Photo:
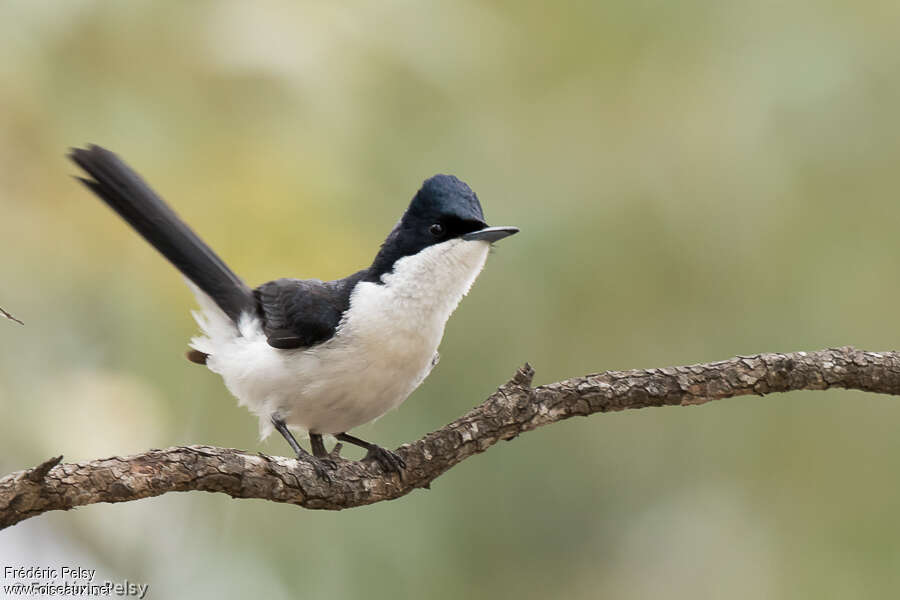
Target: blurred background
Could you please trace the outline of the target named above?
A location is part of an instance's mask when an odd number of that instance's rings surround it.
[[[392,448],[445,424],[484,399],[526,360],[536,366],[536,384],[603,370],[681,365],[767,351],[809,350],[848,344],[875,351],[895,348],[898,338],[900,183],[900,4],[885,2],[473,2],[130,2],[6,0],[0,7],[0,302],[26,326],[0,321],[0,471],[7,474],[61,453],[70,462],[181,444],[212,444],[285,455],[288,447],[276,436],[260,444],[255,420],[230,397],[218,377],[183,360],[194,301],[177,272],[72,179],[65,149],[92,141],[113,149],[134,165],[237,272],[253,285],[281,276],[337,278],[366,265],[424,178],[438,172],[455,173],[477,190],[490,223],[519,225],[523,233],[501,244],[447,328],[440,366],[400,410],[355,432]],[[890,596],[900,585],[900,436],[900,402],[890,397],[831,391],[729,400],[697,408],[648,409],[559,423],[468,460],[424,490],[392,502],[336,513],[195,493],[46,514],[0,533],[2,565],[75,565],[98,569],[100,578],[150,583],[150,598],[296,597],[833,598]]]

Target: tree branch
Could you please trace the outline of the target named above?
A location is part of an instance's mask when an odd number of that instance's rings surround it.
[[[688,406],[740,395],[760,395],[797,390],[822,390],[833,387],[900,395],[900,354],[893,352],[866,352],[847,347],[820,351],[756,355],[691,366],[594,374],[531,388],[533,370],[526,364],[488,399],[457,420],[411,444],[396,449],[408,464],[403,477],[385,474],[375,462],[339,460],[330,483],[318,480],[309,464],[291,459],[207,446],[176,447],[125,457],[115,457],[82,463],[61,463],[58,456],[32,469],[17,472],[0,479],[0,529],[42,513],[102,502],[125,502],[176,491],[222,492],[236,498],[255,498],[294,504],[307,508],[337,510],[398,498],[417,488],[427,488],[433,480],[468,457],[484,451],[501,440],[509,440],[522,433],[575,416],[655,406]]]

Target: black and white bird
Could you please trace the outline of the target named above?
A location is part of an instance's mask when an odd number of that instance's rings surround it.
[[[319,476],[329,480],[327,469],[335,468],[321,436],[331,434],[338,440],[363,447],[385,470],[399,472],[406,466],[399,455],[347,433],[399,406],[424,380],[438,361],[437,351],[447,321],[484,266],[491,244],[518,231],[516,227],[488,227],[477,196],[467,185],[452,175],[437,175],[426,180],[380,248],[370,266],[342,279],[324,282],[316,279],[277,279],[251,290],[118,155],[92,144],[86,149],[73,149],[69,157],[90,176],[77,178],[114,210],[188,278],[201,310],[193,313],[203,334],[192,339],[187,357],[219,374],[232,394],[258,418],[263,439],[275,429],[284,436],[300,460],[309,461]],[[308,432],[313,455],[302,449],[289,430]]]

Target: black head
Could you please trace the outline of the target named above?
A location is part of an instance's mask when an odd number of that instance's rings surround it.
[[[488,228],[477,195],[464,182],[451,175],[435,175],[425,181],[412,200],[405,213],[384,242],[370,270],[373,278],[377,280],[384,273],[391,272],[394,262],[403,257],[416,254],[424,248],[456,238],[475,239],[476,232],[489,229],[493,231],[502,228]],[[494,241],[506,236],[486,233],[481,239],[488,241]],[[516,228],[503,228],[509,235],[516,232]]]
[[[404,221],[416,220],[422,222],[438,221],[443,220],[460,224],[466,224],[471,227],[486,226],[481,206],[477,196],[468,185],[452,175],[436,175],[424,181],[420,190],[416,193],[403,217]]]

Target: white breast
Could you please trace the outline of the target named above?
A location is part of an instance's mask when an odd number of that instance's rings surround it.
[[[270,416],[278,413],[290,426],[317,433],[340,433],[369,422],[401,404],[429,373],[447,321],[484,266],[490,245],[486,242],[455,239],[429,247],[415,255],[402,258],[395,264],[393,272],[382,276],[382,284],[364,282],[357,285],[350,298],[350,304],[333,338],[312,348],[285,351],[269,347],[258,318],[245,315],[240,322],[241,336],[228,318],[203,293],[195,289],[203,312],[194,315],[205,335],[191,341],[193,347],[210,355],[207,367],[221,375],[230,391],[260,419],[260,433],[264,436],[271,432]]]

